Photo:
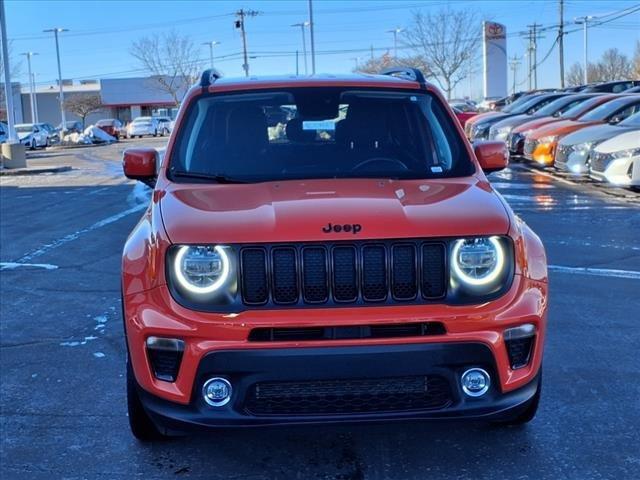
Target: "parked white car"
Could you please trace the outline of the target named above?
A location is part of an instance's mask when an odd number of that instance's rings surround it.
[[[599,181],[605,181],[616,185],[636,187],[640,187],[640,133],[637,131],[628,131],[606,141],[597,146],[593,151],[590,157],[591,160],[589,173],[592,178]]]
[[[17,124],[14,128],[20,142],[24,145],[33,150],[39,147],[47,147],[49,144],[49,132],[44,128],[35,124]]]
[[[158,122],[158,129],[159,133],[161,136],[168,135],[171,133],[172,129],[172,123],[171,118],[164,116],[159,116],[157,117],[152,117],[155,118]]]
[[[141,137],[147,135],[157,136],[160,132],[160,127],[157,118],[153,117],[136,117],[129,125],[127,131],[127,136],[131,138],[136,137],[136,136]]]

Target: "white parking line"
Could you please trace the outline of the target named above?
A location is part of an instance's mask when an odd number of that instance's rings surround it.
[[[22,264],[28,262],[34,258],[41,256],[49,251],[75,240],[81,236],[115,222],[131,214],[142,210],[146,208],[147,204],[140,204],[133,207],[106,218],[99,221],[89,226],[75,232],[67,235],[41,247],[23,256],[14,263]]]
[[[585,267],[572,267],[553,265],[548,266],[549,271],[553,271],[561,273],[579,274],[586,275],[609,277],[622,278],[640,280],[640,271],[635,271],[612,269],[595,268]]]
[[[0,270],[10,270],[18,268],[23,267],[39,268],[47,270],[54,270],[58,268],[58,266],[50,264],[37,264],[27,263],[5,262],[0,262]]]

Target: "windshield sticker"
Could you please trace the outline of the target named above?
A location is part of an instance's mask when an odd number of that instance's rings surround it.
[[[303,121],[303,130],[328,130],[335,131],[335,123],[331,120],[326,120],[322,121]]]

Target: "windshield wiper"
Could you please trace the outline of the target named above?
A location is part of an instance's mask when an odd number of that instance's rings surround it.
[[[180,178],[190,178],[207,180],[211,180],[221,184],[240,184],[249,183],[249,182],[242,180],[232,178],[224,175],[216,174],[211,174],[195,172],[181,171],[177,171],[171,170],[171,175]]]

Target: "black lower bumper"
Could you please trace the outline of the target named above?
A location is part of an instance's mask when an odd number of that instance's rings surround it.
[[[504,394],[500,390],[493,355],[486,345],[474,343],[441,343],[379,346],[238,350],[217,352],[206,355],[200,363],[194,385],[192,401],[189,405],[178,404],[161,399],[141,389],[140,398],[147,411],[157,425],[168,431],[183,431],[211,427],[253,426],[289,424],[382,421],[411,419],[444,419],[467,418],[495,420],[506,419],[526,407],[537,391],[538,383],[536,379],[518,390]],[[284,381],[285,389],[294,382],[315,382],[316,394],[319,386],[323,396],[328,385],[376,385],[377,395],[372,401],[385,400],[387,384],[389,396],[403,397],[396,389],[407,383],[406,378],[425,378],[425,384],[437,378],[442,391],[443,385],[449,398],[434,404],[393,403],[388,410],[383,407],[372,412],[365,403],[362,411],[333,411],[329,407],[314,413],[313,407],[270,413],[251,407],[256,400],[256,385],[275,385]],[[466,397],[460,386],[460,375],[470,367],[480,367],[491,375],[491,385],[487,393],[478,398]],[[231,401],[222,407],[210,407],[203,399],[201,390],[205,381],[212,377],[224,377],[231,383],[233,390]],[[280,390],[271,388],[275,395]]]

